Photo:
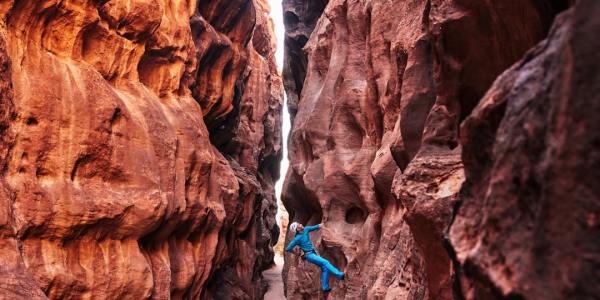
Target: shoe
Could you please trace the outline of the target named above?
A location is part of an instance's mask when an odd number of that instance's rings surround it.
[[[340,279],[343,280],[345,280],[345,273],[343,273]]]
[[[322,293],[327,293],[331,291],[333,289],[330,288],[325,289],[321,290],[324,292]]]

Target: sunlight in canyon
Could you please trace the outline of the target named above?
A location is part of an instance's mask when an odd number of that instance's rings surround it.
[[[275,186],[278,203],[277,222],[280,227],[285,227],[286,223],[282,224],[282,217],[287,220],[287,213],[281,201],[281,193],[286,173],[289,165],[288,156],[288,146],[287,141],[291,126],[290,121],[290,117],[287,105],[287,98],[284,92],[284,105],[282,115],[282,125],[283,141],[282,139],[283,157],[280,166],[280,177]],[[277,41],[276,58],[279,73],[281,74],[282,72],[284,56],[284,49],[285,29],[283,19],[282,5],[281,0],[269,0],[271,10],[270,14],[273,21]],[[284,239],[281,235],[277,246],[280,248]],[[280,232],[285,232],[285,229],[281,228]]]

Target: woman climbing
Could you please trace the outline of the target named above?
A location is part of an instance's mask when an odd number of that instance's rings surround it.
[[[333,273],[333,275],[339,279],[344,280],[345,274],[336,268],[327,260],[317,254],[308,234],[312,231],[320,229],[321,225],[320,224],[304,227],[301,223],[295,222],[290,225],[290,231],[295,233],[294,239],[289,244],[286,249],[287,252],[292,252],[295,246],[299,246],[303,252],[302,258],[320,267],[322,272],[322,289],[325,293],[332,290],[329,288],[328,279],[329,272]]]

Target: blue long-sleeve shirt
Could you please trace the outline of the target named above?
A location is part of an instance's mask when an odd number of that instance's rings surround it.
[[[292,241],[288,245],[286,249],[287,252],[292,252],[295,246],[299,246],[305,253],[310,251],[314,251],[314,247],[310,239],[309,232],[320,229],[320,224],[310,226],[306,226],[302,233],[297,233]]]

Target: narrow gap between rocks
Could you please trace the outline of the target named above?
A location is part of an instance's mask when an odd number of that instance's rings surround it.
[[[288,135],[291,129],[290,116],[288,110],[286,93],[284,93],[284,104],[282,118],[282,135],[283,133],[282,147],[283,157],[280,166],[280,177],[276,184],[276,193],[278,210],[276,216],[277,224],[280,230],[279,238],[277,244],[273,247],[275,255],[274,259],[275,265],[262,273],[268,283],[269,287],[267,292],[264,297],[265,300],[274,300],[285,299],[284,288],[282,277],[282,273],[284,261],[283,255],[284,251],[285,234],[288,222],[288,215],[281,200],[282,187],[289,164],[287,146]],[[279,73],[282,73],[284,54],[284,39],[285,31],[282,8],[282,0],[268,0],[271,10],[270,14],[273,21],[277,42],[276,59]]]

